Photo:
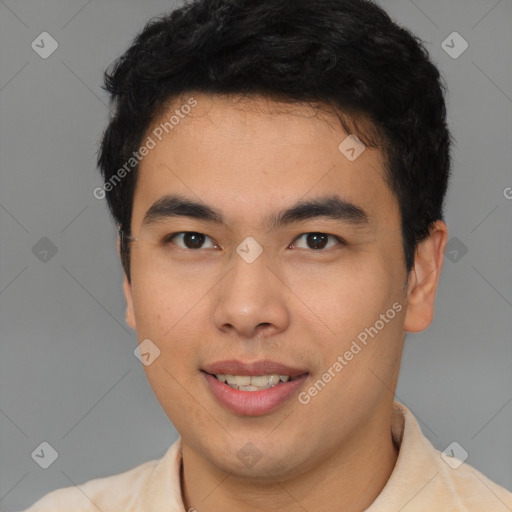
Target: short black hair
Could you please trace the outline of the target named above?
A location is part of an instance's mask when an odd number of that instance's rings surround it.
[[[170,101],[186,93],[228,94],[241,97],[262,96],[279,101],[329,106],[334,109],[346,131],[350,129],[365,145],[382,149],[386,164],[386,181],[399,202],[405,266],[408,272],[413,268],[416,245],[427,237],[434,222],[443,219],[443,205],[450,174],[451,159],[450,154],[451,136],[447,127],[444,81],[420,39],[398,25],[377,5],[368,0],[193,0],[167,14],[150,20],[125,53],[105,71],[103,88],[111,94],[111,118],[102,138],[97,163],[105,180],[108,206],[121,235],[121,259],[126,275],[130,281],[130,247],[129,240],[134,192],[137,179],[137,165],[112,187],[112,179],[138,149],[152,123]]]

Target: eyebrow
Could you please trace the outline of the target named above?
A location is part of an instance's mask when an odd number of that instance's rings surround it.
[[[358,226],[369,225],[369,216],[363,208],[343,199],[336,195],[331,195],[307,201],[300,201],[291,207],[272,214],[266,221],[265,225],[274,230],[286,225],[302,221],[324,217]],[[222,213],[214,208],[203,203],[197,202],[183,196],[172,194],[161,197],[148,209],[144,216],[142,225],[146,226],[175,217],[186,217],[208,222],[226,225]]]

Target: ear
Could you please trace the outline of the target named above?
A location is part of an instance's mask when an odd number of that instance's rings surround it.
[[[136,324],[133,304],[133,300],[131,284],[129,283],[127,278],[126,273],[123,273],[123,287],[125,298],[127,305],[125,319],[128,325],[134,330],[136,330]]]
[[[436,292],[443,264],[448,235],[447,225],[441,221],[436,221],[432,227],[428,238],[421,242],[416,248],[414,266],[409,275],[407,290],[408,305],[404,323],[404,331],[417,332],[425,330],[432,322],[434,314],[434,305]]]
[[[126,323],[134,330],[136,330],[136,324],[133,303],[132,287],[128,280],[126,273],[123,270],[123,289],[126,302],[127,305],[125,317]],[[118,255],[120,258],[120,239],[118,235],[117,240],[117,249]]]

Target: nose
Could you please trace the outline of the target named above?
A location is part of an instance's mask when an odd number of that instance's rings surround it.
[[[287,328],[290,320],[290,313],[286,302],[287,290],[285,285],[270,266],[267,258],[262,254],[254,261],[249,263],[235,253],[234,264],[216,289],[215,305],[213,315],[213,321],[218,329],[226,333],[236,333],[237,337],[247,339],[253,338],[260,334],[271,335],[280,333]]]

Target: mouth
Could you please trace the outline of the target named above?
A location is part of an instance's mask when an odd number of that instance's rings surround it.
[[[306,370],[292,367],[271,361],[263,361],[252,363],[242,363],[236,360],[217,362],[200,370],[203,375],[210,391],[219,403],[230,411],[240,415],[254,416],[264,414],[272,411],[286,402],[297,392],[310,374]]]
[[[252,376],[246,375],[216,374],[210,374],[215,378],[233,389],[243,391],[260,391],[274,387],[281,383],[290,382],[299,378],[298,376],[294,377],[289,375],[281,374],[257,375]]]

